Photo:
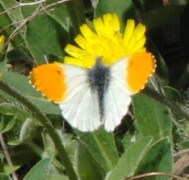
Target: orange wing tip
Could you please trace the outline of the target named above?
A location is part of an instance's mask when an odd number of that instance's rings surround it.
[[[35,67],[30,73],[29,78],[29,82],[37,91],[41,92],[43,96],[45,96],[48,100],[53,102],[58,103],[62,102],[65,96],[66,88],[65,77],[66,79],[63,67],[60,63],[53,63],[51,64],[45,64]]]
[[[157,66],[155,56],[150,53],[149,52],[149,56],[150,54],[154,62],[154,67],[149,75],[146,80],[144,84],[145,85],[140,88],[142,89],[139,89],[136,93],[140,92],[142,90],[146,87],[146,85],[149,81],[150,77],[151,79],[152,77],[155,72]]]
[[[49,98],[38,88],[33,84],[30,78],[30,75],[29,77],[29,84],[31,84],[33,88],[37,90],[39,92],[40,92],[42,96],[46,98],[48,101],[56,103],[60,103],[59,102],[55,102],[55,101]],[[31,72],[30,71],[30,73],[31,73]]]
[[[129,59],[127,70],[128,70],[127,75],[128,86],[133,95],[134,94],[139,92],[143,89],[144,89],[149,80],[152,76],[155,71],[156,67],[156,61],[154,56],[150,53],[146,52],[141,52],[143,53],[138,53],[131,56]]]

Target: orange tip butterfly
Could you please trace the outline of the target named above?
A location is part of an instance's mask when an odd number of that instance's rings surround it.
[[[90,69],[77,66],[59,63],[54,63],[41,65],[34,68],[33,69],[30,74],[30,81],[36,89],[42,92],[46,97],[59,105],[63,116],[71,126],[84,132],[97,130],[102,124],[107,132],[112,131],[120,124],[123,117],[127,112],[131,101],[131,96],[143,89],[155,70],[156,64],[155,60],[151,53],[145,52],[141,52],[121,59],[110,66],[103,65],[102,59],[98,57],[94,66]]]

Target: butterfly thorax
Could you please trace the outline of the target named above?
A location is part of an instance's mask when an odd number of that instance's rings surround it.
[[[101,116],[101,120],[103,119],[104,111],[104,96],[105,92],[108,88],[109,87],[110,75],[110,71],[109,67],[105,66],[103,63],[101,58],[97,58],[95,65],[90,69],[88,73],[89,73],[89,84],[92,90],[92,91],[96,91],[98,93],[100,112]]]

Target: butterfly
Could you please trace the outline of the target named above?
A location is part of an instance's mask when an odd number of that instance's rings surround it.
[[[97,57],[95,63],[92,68],[89,69],[78,66],[66,64],[58,63],[43,64],[33,68],[30,74],[30,81],[36,89],[40,91],[50,100],[58,104],[65,119],[72,127],[84,132],[95,131],[102,125],[104,125],[105,130],[109,132],[114,130],[121,122],[123,116],[127,114],[132,95],[142,90],[155,70],[156,64],[155,60],[152,54],[147,52],[142,52],[130,56],[124,57],[109,66],[104,64],[102,57]]]

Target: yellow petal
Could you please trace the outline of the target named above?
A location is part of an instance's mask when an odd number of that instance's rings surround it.
[[[5,37],[6,36],[2,35],[0,37],[0,52],[1,52],[4,46],[5,42]]]
[[[86,48],[88,42],[83,36],[79,34],[80,35],[77,35],[75,39],[74,39],[77,44],[83,49],[87,49]]]
[[[98,19],[93,20],[93,22],[96,32],[99,35],[103,35],[101,36],[107,37],[111,39],[113,37],[115,33],[120,31],[120,24],[118,16],[116,14],[112,14],[108,13],[110,14],[106,14],[103,16],[103,20],[100,18],[96,18]]]
[[[135,24],[134,20],[129,19],[127,22],[125,29],[123,38],[124,40],[124,45],[127,46],[127,45],[130,40],[130,39],[132,36],[134,30]]]
[[[103,22],[101,18],[97,18],[93,20],[93,24],[97,34],[100,35],[102,35],[102,30],[104,27],[104,26]]]
[[[76,44],[77,42],[78,47],[68,44],[64,50],[72,57],[65,57],[65,63],[73,64],[89,68],[93,66],[95,62],[97,57],[102,56],[103,61],[106,65],[110,65],[115,62],[122,58],[135,53],[147,51],[144,46],[146,41],[145,34],[146,28],[143,24],[138,24],[135,28],[135,24],[134,20],[128,20],[123,34],[121,33],[120,28],[120,21],[118,17],[115,13],[113,14],[109,13],[102,16],[104,17],[94,19],[93,22],[94,30],[90,28],[86,23],[80,27],[81,33],[75,39]]]
[[[137,51],[144,47],[146,41],[146,37],[141,37],[143,38],[139,39],[139,41],[137,41],[134,48],[133,49],[133,53],[139,52]]]
[[[65,48],[65,52],[66,52],[70,55],[76,58],[78,58],[82,56],[82,54],[83,50],[77,47],[70,44],[68,44]]]
[[[138,40],[144,37],[145,36],[146,28],[144,25],[140,24],[138,24],[133,33],[134,37],[135,35],[137,39]]]
[[[81,26],[80,29],[81,32],[83,36],[88,42],[92,41],[93,43],[94,39],[93,41],[94,33],[90,28],[88,25],[85,24]]]

